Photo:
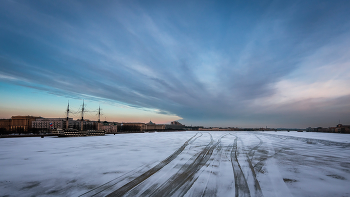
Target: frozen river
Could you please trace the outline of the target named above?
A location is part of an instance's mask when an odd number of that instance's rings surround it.
[[[283,132],[223,132],[177,132],[126,134],[90,137],[60,138],[55,137],[35,138],[10,138],[0,139],[0,196],[225,196],[285,196],[350,196],[350,135],[342,134]]]

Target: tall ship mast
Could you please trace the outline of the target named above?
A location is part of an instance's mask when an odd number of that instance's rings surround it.
[[[57,131],[57,135],[60,137],[71,137],[90,136],[101,136],[105,135],[106,132],[104,130],[100,130],[100,121],[101,109],[99,105],[98,130],[89,130],[92,128],[85,126],[85,131],[84,128],[84,113],[90,111],[85,111],[85,104],[83,99],[83,105],[82,103],[81,111],[80,130],[71,128],[69,128],[69,113],[71,113],[69,107],[69,100],[68,103],[66,111],[66,129],[65,129],[61,131]],[[78,118],[77,123],[79,120]]]
[[[100,124],[101,126],[100,119],[100,114],[101,116],[100,109],[100,104],[99,106],[98,117],[97,130],[100,130]]]
[[[68,131],[69,125],[69,102],[68,100],[68,104],[66,112],[67,113],[66,122],[66,128]]]
[[[81,119],[81,131],[83,131],[84,123],[84,117],[83,119],[84,115],[84,99],[83,102],[81,114],[82,118]]]
[[[99,116],[98,121],[100,124],[100,115],[101,115],[100,111],[100,107],[99,105],[99,110],[98,114]]]

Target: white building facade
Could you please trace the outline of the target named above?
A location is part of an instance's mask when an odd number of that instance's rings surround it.
[[[66,127],[66,118],[39,118],[34,121],[32,121],[32,128],[37,129],[49,130],[56,129],[65,129]],[[71,126],[75,123],[74,122],[72,118],[69,118],[69,126]]]

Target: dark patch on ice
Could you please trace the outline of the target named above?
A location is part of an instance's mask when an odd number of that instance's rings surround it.
[[[46,194],[50,194],[50,195],[59,193],[59,190],[51,190],[47,192],[46,193]]]
[[[24,160],[29,160],[29,158],[25,158]]]
[[[343,167],[350,169],[350,163],[346,162],[342,162],[339,164]]]
[[[36,151],[39,152],[47,152],[45,151]]]
[[[283,178],[283,181],[287,183],[297,182],[297,180],[287,178]]]
[[[29,182],[25,183],[28,185],[23,187],[19,190],[22,190],[31,189],[40,185],[40,182],[36,181],[32,181],[34,182]]]
[[[67,183],[69,184],[70,183],[74,183],[78,181],[75,179],[72,180]]]
[[[112,171],[108,172],[104,172],[103,174],[115,174],[122,173],[122,171]]]
[[[305,143],[310,144],[315,144],[317,143],[309,140]]]
[[[345,180],[345,178],[339,175],[327,175],[327,176],[337,179],[341,180]]]
[[[86,185],[84,186],[88,189],[92,189],[98,186],[96,185]]]
[[[260,153],[264,154],[268,154],[268,151],[263,149],[258,149],[257,151]]]
[[[50,154],[59,154],[70,153],[68,152],[57,152],[53,153]]]
[[[262,162],[260,162],[256,164],[254,168],[255,168],[256,171],[264,174],[265,172],[262,168],[264,167],[264,163]]]

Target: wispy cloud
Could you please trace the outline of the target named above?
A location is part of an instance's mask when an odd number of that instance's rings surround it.
[[[255,5],[237,2],[225,3],[203,2],[200,7],[197,3],[182,2],[182,7],[163,2],[146,3],[134,1],[124,1],[105,3],[71,1],[67,2],[41,2],[3,1],[0,10],[1,73],[0,80],[11,81],[18,79],[31,87],[40,89],[45,84],[45,91],[55,90],[61,94],[74,95],[87,95],[91,97],[134,107],[152,109],[161,114],[175,114],[183,118],[185,122],[197,122],[201,124],[211,121],[220,121],[226,125],[252,123],[264,120],[272,122],[277,125],[290,119],[299,120],[297,113],[313,118],[301,108],[308,105],[310,111],[317,109],[320,102],[324,105],[329,102],[327,109],[333,115],[339,109],[333,100],[345,101],[349,93],[349,64],[347,47],[349,42],[350,24],[345,17],[350,4],[346,1],[332,2],[324,1],[315,5],[310,2],[261,2]],[[344,114],[350,114],[350,108],[344,103]],[[323,122],[328,117],[323,115],[316,120]]]

